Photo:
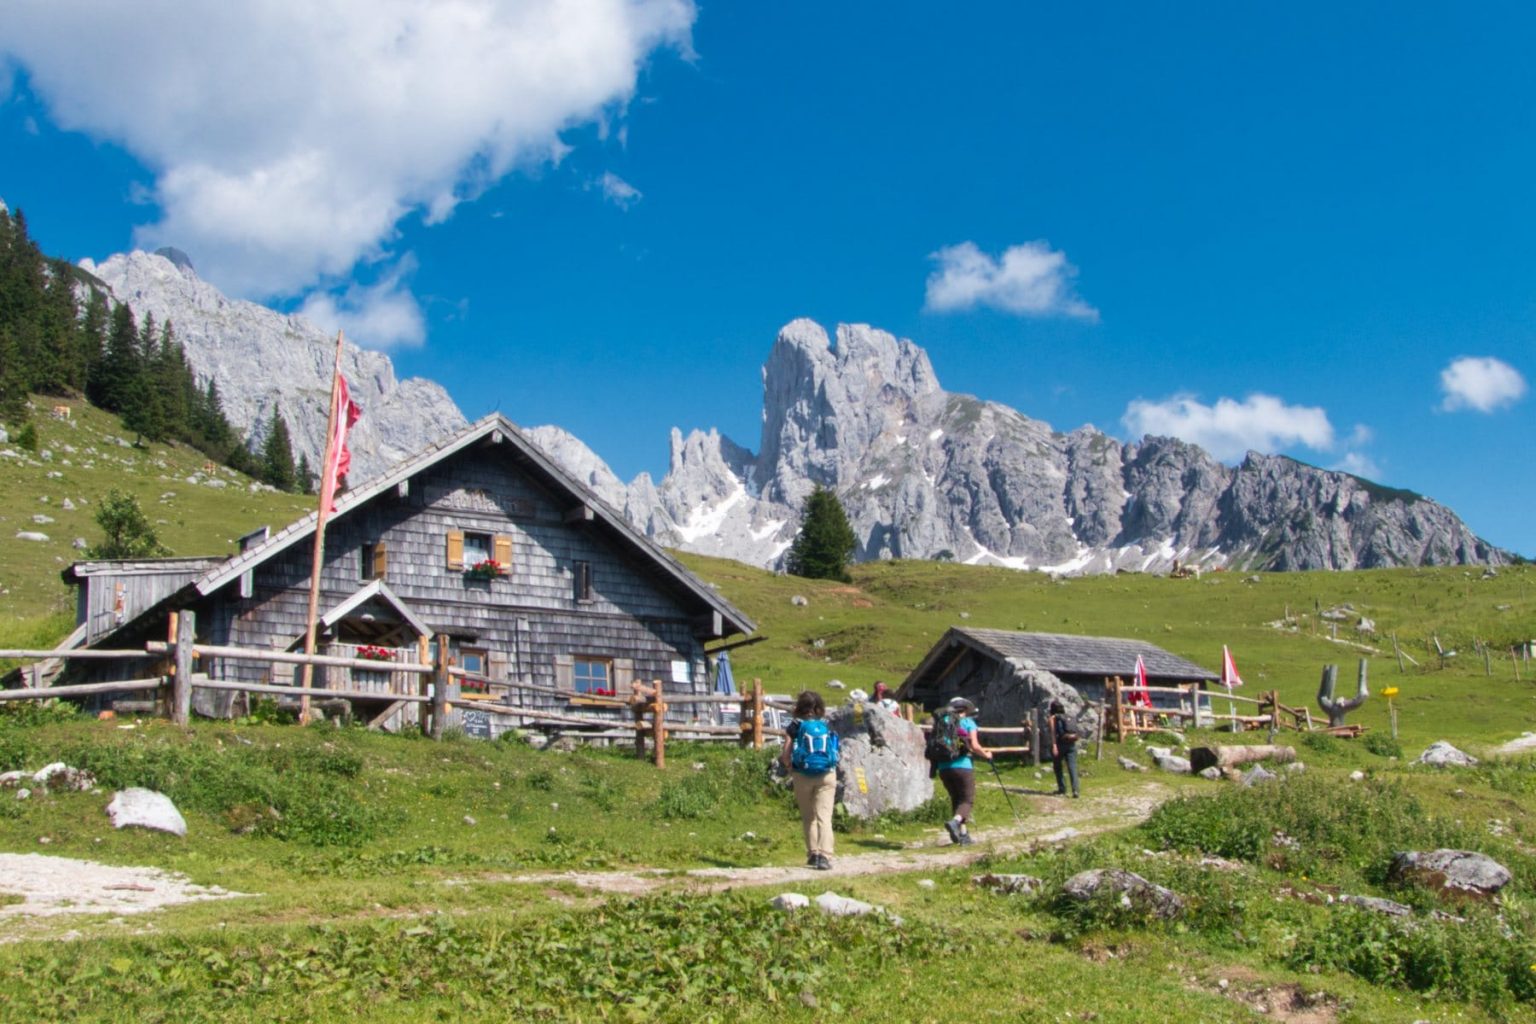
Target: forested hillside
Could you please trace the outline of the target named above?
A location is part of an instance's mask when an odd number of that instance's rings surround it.
[[[26,448],[36,429],[29,429],[28,394],[84,398],[94,405],[121,417],[124,429],[141,442],[179,441],[190,445],[215,460],[286,491],[308,491],[314,478],[305,456],[294,461],[288,430],[280,415],[274,415],[260,453],[253,453],[225,416],[216,383],[200,381],[190,368],[171,322],[158,323],[149,315],[139,324],[127,304],[115,303],[99,281],[65,261],[45,256],[30,237],[24,213],[0,207],[0,420]]]

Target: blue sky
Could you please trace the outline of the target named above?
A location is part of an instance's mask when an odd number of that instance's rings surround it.
[[[16,0],[0,29],[0,197],[24,209],[44,250],[73,259],[168,243],[187,249],[203,276],[233,293],[309,314],[395,356],[399,371],[440,380],[471,418],[497,408],[522,424],[557,423],[581,437],[625,477],[666,471],[668,428],[713,427],[756,450],[760,419],[760,368],[778,328],[795,317],[873,324],[924,346],[945,388],[1002,402],[1066,430],[1088,422],[1125,439],[1147,430],[1189,437],[1232,462],[1249,447],[1350,470],[1445,502],[1493,543],[1536,555],[1536,476],[1529,467],[1536,288],[1536,9],[1527,4],[1143,4],[689,3],[684,0],[568,0],[544,4],[407,0],[210,5],[162,0],[109,12],[74,3]]]

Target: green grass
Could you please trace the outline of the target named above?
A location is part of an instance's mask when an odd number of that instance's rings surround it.
[[[73,596],[58,574],[83,554],[71,545],[76,537],[96,544],[102,535],[93,518],[97,502],[114,486],[135,496],[162,540],[176,556],[230,554],[239,535],[266,524],[278,529],[313,507],[313,499],[264,489],[251,493],[249,478],[218,466],[205,475],[225,482],[223,489],[187,482],[188,477],[205,471],[206,456],[186,446],[151,444],[136,448],[116,417],[76,400],[60,400],[34,396],[31,400],[39,442],[36,456],[23,451],[14,444],[2,445],[22,457],[0,459],[0,623],[0,643],[7,644],[53,630],[58,614],[73,616]],[[49,412],[58,403],[71,407],[69,419],[54,419]],[[47,542],[17,540],[17,532],[46,533]],[[37,515],[52,517],[53,523],[35,523]],[[62,507],[66,498],[76,506],[69,511]]]
[[[1353,620],[1334,626],[1317,613],[1347,603],[1378,625],[1369,660],[1373,691],[1397,685],[1400,738],[1390,738],[1386,702],[1377,695],[1349,718],[1370,730],[1360,742],[1282,733],[1309,765],[1304,776],[1252,790],[1161,776],[1176,797],[1140,828],[1024,853],[991,853],[979,869],[944,866],[811,884],[886,906],[907,921],[783,918],[764,907],[771,890],[607,898],[560,880],[558,872],[798,865],[802,855],[794,802],[765,780],[770,751],[672,743],[664,772],[617,750],[536,751],[514,740],[485,743],[256,722],[200,723],[186,732],[155,720],[100,722],[38,707],[0,709],[0,771],[64,760],[96,771],[104,786],[151,785],[173,796],[190,823],[186,839],[108,827],[104,793],[39,794],[23,802],[0,790],[0,849],[166,868],[252,896],[166,909],[144,918],[4,918],[17,942],[0,945],[0,999],[18,1019],[133,1020],[614,1020],[937,1020],[1252,1021],[1254,1003],[1295,994],[1343,1022],[1536,1021],[1532,907],[1536,872],[1536,759],[1502,760],[1464,771],[1429,771],[1407,763],[1433,739],[1479,753],[1530,728],[1536,685],[1505,656],[1486,674],[1474,641],[1498,650],[1536,634],[1533,567],[1286,574],[1219,573],[1183,580],[1131,575],[1068,580],[946,563],[892,562],[854,567],[851,585],[794,579],[688,554],[683,561],[759,622],[766,640],[732,653],[739,682],[760,678],[771,692],[900,682],[951,625],[1143,638],[1214,669],[1223,643],[1232,647],[1252,694],[1274,688],[1288,704],[1313,706],[1321,667],[1339,663],[1342,689],[1351,693],[1358,650]],[[61,517],[56,500],[130,483],[178,554],[222,552],[236,532],[301,515],[306,499],[184,484],[202,457],[175,448],[127,449],[105,441],[117,424],[79,408],[73,425],[39,419],[52,464],[0,463],[2,645],[46,646],[72,625],[58,576],[74,534],[94,538],[89,504]],[[1479,848],[1512,868],[1517,878],[1495,908],[1458,908],[1463,925],[1432,920],[1435,898],[1385,887],[1385,863],[1406,844]],[[1125,866],[1186,895],[1190,911],[1173,923],[1149,922],[1116,906],[1066,908],[1054,895],[1069,874],[1094,866]],[[838,856],[935,841],[942,803],[868,824],[839,819]],[[1138,793],[1148,780],[1115,767],[1116,755],[1142,756],[1134,742],[1082,758],[1088,796]],[[1338,892],[1386,895],[1417,908],[1413,928],[1327,903]],[[999,897],[969,884],[978,869],[1030,872],[1048,881],[1040,897]],[[55,496],[50,545],[14,542],[40,492]],[[982,786],[976,816],[983,829],[1012,819],[999,791]],[[1011,788],[1043,790],[1029,767],[1003,767]],[[1387,634],[1421,663],[1400,673]],[[1027,827],[1044,800],[1016,796]],[[1234,871],[1201,868],[1208,855],[1230,858]],[[1441,664],[1432,640],[1461,653]]]

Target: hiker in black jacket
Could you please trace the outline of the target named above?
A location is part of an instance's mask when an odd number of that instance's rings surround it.
[[[1079,783],[1076,747],[1078,736],[1075,723],[1066,716],[1063,706],[1059,701],[1052,701],[1049,707],[1048,729],[1051,740],[1051,755],[1057,787],[1056,795],[1066,795],[1066,777],[1070,778],[1072,798],[1079,798]]]

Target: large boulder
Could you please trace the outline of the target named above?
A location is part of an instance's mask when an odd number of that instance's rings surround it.
[[[981,693],[973,696],[981,709],[981,724],[1015,726],[1024,721],[1032,721],[1036,708],[1047,708],[1053,700],[1062,704],[1066,717],[1077,724],[1079,735],[1085,739],[1097,735],[1098,713],[1074,687],[1027,659],[1011,658],[1006,660],[987,682]]]
[[[1478,765],[1478,759],[1460,750],[1446,741],[1437,741],[1432,744],[1416,759],[1416,763],[1444,767],[1468,767]]]
[[[838,767],[839,799],[851,816],[863,819],[875,817],[886,811],[911,811],[925,804],[935,793],[925,753],[925,734],[916,724],[872,703],[853,701],[827,710],[828,725],[839,736],[840,754]]]
[[[183,836],[187,830],[186,822],[169,797],[148,789],[131,787],[116,793],[106,809],[114,828],[136,826]]]
[[[1089,903],[1105,895],[1119,896],[1122,905],[1135,908],[1158,919],[1167,920],[1178,916],[1184,909],[1184,899],[1171,890],[1156,884],[1133,872],[1122,869],[1093,869],[1075,874],[1064,883],[1061,893],[1069,900],[1079,903]]]
[[[1440,849],[1426,852],[1406,851],[1395,855],[1389,871],[1388,880],[1399,885],[1414,885],[1455,896],[1490,899],[1511,881],[1512,875],[1507,868],[1483,854],[1472,851]]]

